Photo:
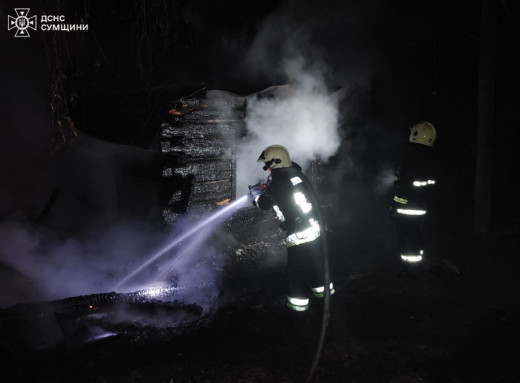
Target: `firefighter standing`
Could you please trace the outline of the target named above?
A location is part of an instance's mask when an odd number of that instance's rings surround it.
[[[402,276],[420,276],[424,271],[423,221],[426,216],[436,182],[434,162],[432,150],[437,135],[435,127],[430,122],[422,121],[411,127],[408,150],[396,173],[394,183],[394,193],[392,209],[392,216],[396,219],[398,246],[403,268],[401,272]]]
[[[306,311],[309,305],[311,293],[317,298],[323,298],[325,291],[325,286],[323,243],[321,219],[320,208],[311,184],[302,172],[300,166],[291,161],[289,154],[286,148],[280,145],[272,145],[264,149],[257,161],[264,163],[263,169],[270,173],[268,184],[250,186],[250,193],[253,198],[253,204],[263,210],[273,209],[281,224],[281,228],[287,231],[285,241],[287,249],[287,307],[295,311]],[[334,292],[332,283],[330,283],[330,295]]]

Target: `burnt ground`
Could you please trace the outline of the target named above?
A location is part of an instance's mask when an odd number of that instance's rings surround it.
[[[515,382],[520,379],[520,318],[518,250],[518,228],[498,231],[486,240],[476,240],[466,226],[451,221],[435,232],[435,242],[430,242],[428,271],[422,279],[399,278],[396,274],[399,265],[391,255],[392,249],[378,244],[378,240],[364,242],[349,240],[344,232],[329,232],[331,270],[337,293],[331,297],[330,320],[320,361],[315,376],[315,382]],[[183,325],[172,326],[120,323],[116,331],[118,335],[84,345],[71,347],[63,340],[50,347],[33,347],[26,339],[46,336],[42,321],[51,314],[45,305],[18,305],[2,310],[2,377],[8,382],[206,382],[305,382],[316,354],[323,307],[316,301],[307,313],[294,314],[284,307],[283,290],[283,258],[275,247],[268,252],[271,262],[251,245],[229,253],[223,276],[221,302],[218,309],[199,318],[195,315]],[[162,306],[161,313],[176,315],[172,307]],[[152,318],[157,313],[157,307],[151,310],[140,308]]]

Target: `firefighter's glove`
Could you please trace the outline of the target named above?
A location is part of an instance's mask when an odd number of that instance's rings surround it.
[[[254,185],[250,185],[248,186],[250,195],[251,195],[253,201],[252,201],[254,206],[257,206],[257,201],[259,196],[264,193],[265,187],[263,189],[261,184],[256,184]]]

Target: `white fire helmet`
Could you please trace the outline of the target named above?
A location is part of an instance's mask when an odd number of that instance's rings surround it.
[[[425,121],[421,121],[413,126],[410,130],[410,134],[409,138],[409,142],[421,144],[431,147],[434,145],[437,136],[435,127],[429,122]]]
[[[257,161],[265,163],[264,171],[268,168],[275,169],[279,168],[288,167],[292,165],[291,160],[288,151],[284,146],[280,145],[272,145],[265,148],[262,152]]]

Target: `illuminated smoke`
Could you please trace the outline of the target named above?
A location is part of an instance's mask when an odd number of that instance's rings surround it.
[[[79,239],[70,237],[64,240],[58,240],[48,233],[39,232],[25,225],[9,223],[0,223],[0,260],[20,274],[24,285],[19,287],[19,291],[9,291],[10,297],[1,297],[0,306],[38,299],[60,299],[66,297],[113,291],[114,286],[123,287],[124,283],[141,272],[139,283],[125,287],[126,292],[165,283],[168,276],[173,273],[177,284],[191,286],[202,283],[209,284],[216,282],[216,270],[222,265],[213,263],[220,258],[216,250],[208,241],[218,225],[228,218],[248,199],[246,195],[199,222],[192,222],[189,217],[179,221],[179,226],[173,227],[170,241],[158,251],[153,251],[157,243],[164,243],[164,233],[154,233],[139,226],[127,226],[109,229],[102,235],[92,238]],[[182,294],[193,299],[210,299],[207,297],[197,297],[195,289]],[[159,268],[145,269],[160,258],[162,262]],[[127,274],[123,279],[116,277],[126,270]],[[178,228],[188,227],[184,232]],[[143,263],[143,255],[148,257]]]
[[[307,165],[318,157],[326,163],[332,155],[336,154],[341,144],[341,138],[339,134],[339,100],[333,93],[337,84],[331,89],[329,76],[332,72],[319,44],[314,37],[315,29],[307,16],[303,17],[300,10],[303,5],[298,2],[287,2],[279,11],[270,15],[260,24],[257,33],[248,46],[241,50],[243,70],[249,77],[256,77],[272,87],[250,95],[247,99],[246,120],[246,134],[237,145],[237,192],[247,191],[247,185],[266,179],[266,174],[256,160],[264,148],[273,144],[284,145],[289,151],[293,160],[305,169]]]
[[[340,146],[341,141],[338,131],[339,115],[337,98],[329,93],[324,83],[323,76],[317,68],[307,68],[303,56],[288,60],[284,63],[290,85],[275,87],[247,98],[246,121],[247,134],[238,145],[237,178],[237,188],[239,192],[245,189],[247,185],[255,182],[259,179],[264,179],[266,175],[262,170],[262,165],[254,163],[264,148],[273,144],[279,144],[285,146],[291,155],[291,159],[304,168],[318,158],[326,162],[329,158],[335,154]]]
[[[59,299],[71,296],[83,295],[110,291],[116,277],[125,264],[131,264],[148,252],[151,247],[160,240],[160,236],[137,225],[126,225],[122,224],[112,228],[106,228],[104,233],[99,233],[94,237],[79,238],[71,236],[64,238],[58,238],[50,232],[21,224],[9,223],[1,223],[0,228],[0,260],[18,273],[19,277],[10,272],[8,277],[20,282],[11,284],[11,290],[3,296],[0,305],[5,305],[22,301],[31,301],[37,299]]]
[[[201,227],[188,216],[178,219],[179,226],[188,228],[199,227],[196,232],[189,230],[193,235],[184,236],[182,230],[172,235],[172,240],[166,247],[174,246],[153,262],[147,263],[145,268],[139,268],[140,272],[130,279],[120,290],[128,292],[142,291],[144,297],[159,299],[163,301],[171,301],[175,300],[195,303],[202,307],[205,312],[214,307],[217,302],[219,294],[218,288],[225,257],[213,244],[212,239],[219,221],[214,220]],[[185,238],[181,241],[176,241],[175,238]],[[223,215],[220,219],[225,219]]]
[[[224,219],[229,217],[233,212],[247,200],[248,196],[245,195],[227,206],[218,210],[200,222],[192,226],[186,231],[180,235],[175,237],[172,241],[168,243],[162,248],[150,256],[147,260],[118,282],[115,287],[117,289],[121,288],[128,281],[133,277],[142,271],[148,266],[184,241],[195,235],[195,239],[201,239],[200,237],[201,233],[207,234],[203,230],[207,228],[213,228]],[[175,261],[181,261],[185,253],[181,252],[179,256],[181,259],[175,259]]]
[[[388,192],[393,186],[394,181],[395,177],[395,172],[394,168],[389,165],[385,166],[382,166],[379,173],[376,177],[375,182],[376,180],[375,187],[375,193],[378,195],[382,195]]]

